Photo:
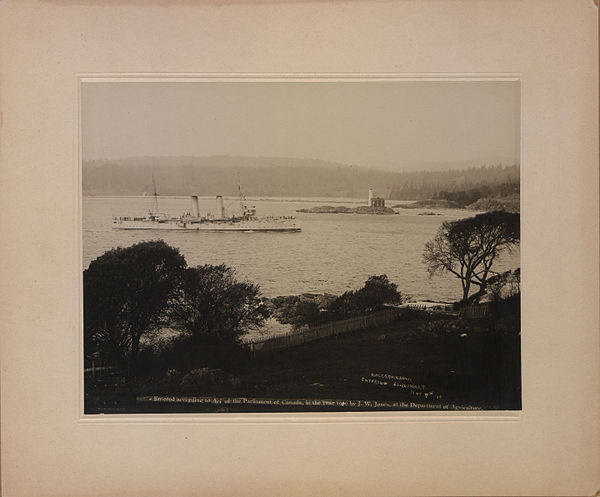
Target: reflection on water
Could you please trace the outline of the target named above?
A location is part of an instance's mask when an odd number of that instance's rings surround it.
[[[238,276],[259,284],[264,294],[270,297],[308,292],[337,294],[360,287],[370,275],[385,274],[398,285],[400,291],[417,299],[455,300],[461,297],[459,280],[449,275],[429,278],[421,259],[425,243],[432,238],[442,221],[475,215],[470,211],[450,210],[435,211],[440,215],[419,215],[423,210],[400,210],[399,215],[319,214],[296,213],[297,209],[330,204],[356,207],[358,199],[262,200],[248,199],[246,204],[256,206],[258,216],[296,216],[296,224],[302,228],[301,233],[233,233],[146,231],[114,231],[111,226],[112,216],[143,215],[153,206],[153,199],[146,197],[83,197],[83,267],[87,267],[92,260],[111,248],[128,246],[141,240],[162,239],[180,250],[190,265],[224,263],[235,268]],[[190,199],[181,197],[159,197],[159,211],[175,216],[191,210]],[[519,251],[500,259],[494,268],[498,271],[519,267]],[[214,210],[215,198],[200,198],[201,215]],[[232,213],[240,210],[239,200],[225,198],[225,205]]]

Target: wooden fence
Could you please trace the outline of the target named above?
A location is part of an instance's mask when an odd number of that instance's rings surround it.
[[[412,310],[433,311],[440,311],[451,312],[455,310],[455,305],[451,303],[450,304],[446,303],[433,303],[418,302],[414,303],[410,303],[403,305],[407,308]]]
[[[465,306],[462,311],[465,318],[472,319],[479,319],[497,316],[508,315],[520,315],[520,295],[516,295],[499,302],[486,302],[469,306]]]
[[[463,311],[464,317],[468,319],[480,319],[488,317],[492,315],[494,310],[492,303],[488,302],[483,304],[464,306]]]
[[[319,339],[367,328],[373,326],[377,326],[389,323],[397,319],[401,311],[397,308],[393,308],[363,316],[355,317],[318,326],[313,327],[306,330],[250,342],[249,341],[248,345],[253,355],[278,349],[291,347],[299,345]]]
[[[103,376],[109,373],[117,373],[123,371],[123,366],[111,366],[106,363],[102,362],[98,364],[94,361],[91,362],[91,367],[84,368],[84,374],[96,379],[96,376]]]

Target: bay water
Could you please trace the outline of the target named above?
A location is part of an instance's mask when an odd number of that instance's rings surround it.
[[[111,248],[128,246],[143,240],[161,239],[180,250],[190,266],[223,263],[234,268],[238,277],[258,284],[264,296],[295,295],[309,292],[338,294],[361,287],[369,276],[386,274],[410,300],[452,301],[461,298],[461,285],[457,278],[449,274],[429,277],[422,259],[425,243],[433,238],[442,222],[472,216],[475,212],[462,210],[398,209],[396,215],[337,214],[299,213],[295,211],[321,205],[357,207],[366,204],[366,199],[298,198],[247,199],[246,205],[255,207],[259,216],[294,216],[296,225],[303,231],[295,233],[254,232],[128,231],[112,229],[112,216],[142,216],[154,207],[154,197],[87,197],[83,197],[83,270],[94,259]],[[190,197],[158,197],[159,211],[174,217],[191,210]],[[503,255],[494,265],[494,270],[501,271],[520,267],[519,250]],[[216,211],[215,197],[200,197],[200,214]],[[231,214],[240,212],[239,198],[224,198],[226,211]],[[399,203],[388,200],[387,205]]]

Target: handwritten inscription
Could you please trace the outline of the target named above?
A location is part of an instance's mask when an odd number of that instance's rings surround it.
[[[387,380],[409,381],[411,381],[411,378],[402,376],[388,374],[386,373],[381,373],[371,372],[369,377],[376,378]]]
[[[443,397],[441,395],[437,395],[432,391],[427,390],[426,385],[414,383],[413,378],[385,373],[372,372],[367,376],[362,376],[360,382],[384,387],[388,387],[407,390],[412,396],[421,397],[426,399],[430,398],[439,400]]]
[[[425,385],[414,383],[411,378],[383,373],[377,373],[371,372],[368,377],[361,377],[361,382],[382,386],[390,386],[395,388],[399,388],[415,390],[425,390]]]

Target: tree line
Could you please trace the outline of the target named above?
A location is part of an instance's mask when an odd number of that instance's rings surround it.
[[[392,187],[390,193],[390,200],[409,200],[444,199],[456,201],[465,206],[487,196],[504,196],[519,192],[520,176],[520,169],[518,165],[511,166],[499,166],[472,168],[465,170],[407,172],[402,174],[400,179]]]
[[[299,196],[366,197],[370,185],[378,195],[398,200],[416,200],[429,199],[442,191],[454,192],[487,186],[493,187],[502,183],[519,184],[519,166],[487,166],[444,170],[406,171],[399,165],[397,172],[340,164],[319,160],[273,157],[244,157],[216,156],[212,157],[144,157],[109,160],[84,161],[82,173],[83,191],[85,195],[140,195],[153,192],[154,188],[150,178],[154,177],[158,193],[162,195],[237,195],[237,186],[240,182],[247,196]]]

